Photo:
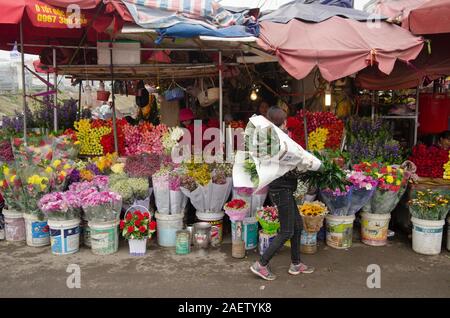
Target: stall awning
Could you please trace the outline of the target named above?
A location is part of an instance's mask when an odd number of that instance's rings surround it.
[[[411,10],[407,18],[403,21],[402,26],[410,30],[412,33],[421,35],[428,34],[450,33],[450,0],[431,0],[416,8]]]
[[[412,35],[410,32],[398,26],[379,21],[374,24],[337,17],[333,17],[320,23],[308,23],[294,19],[285,24],[265,21],[261,23],[261,33],[257,44],[267,51],[271,52],[278,57],[280,65],[292,76],[297,79],[301,79],[307,76],[314,67],[318,67],[322,75],[327,81],[331,81],[354,74],[370,65],[375,65],[383,74],[390,74],[397,59],[407,61],[415,59],[423,48],[423,39]]]

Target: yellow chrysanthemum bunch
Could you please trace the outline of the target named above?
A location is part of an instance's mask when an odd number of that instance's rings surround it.
[[[445,179],[450,180],[450,150],[449,153],[449,157],[448,155],[449,160],[446,164],[445,162],[443,169],[444,167],[444,171],[443,178]]]
[[[80,149],[80,154],[85,155],[99,155],[99,156],[103,154],[103,148],[101,144],[101,138],[111,132],[111,128],[104,126],[100,127],[92,128],[91,123],[89,119],[81,119],[80,121],[73,123],[76,130],[76,135],[78,140],[81,144]]]
[[[299,206],[300,214],[303,216],[321,216],[326,215],[328,211],[326,207],[323,203],[318,201],[313,201],[315,202],[306,202]]]
[[[38,175],[33,175],[29,177],[28,176],[27,183],[30,185],[35,185],[40,186],[41,191],[44,191],[47,187],[49,180],[47,177],[42,177]]]
[[[315,151],[315,150],[319,151],[324,149],[325,147],[326,142],[328,134],[328,129],[319,127],[308,135],[308,147],[310,151]]]

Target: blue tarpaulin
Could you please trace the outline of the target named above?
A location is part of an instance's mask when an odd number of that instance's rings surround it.
[[[217,29],[211,29],[201,25],[190,24],[186,23],[177,23],[177,24],[167,28],[162,28],[157,30],[159,37],[156,39],[155,44],[160,44],[165,37],[191,38],[201,36],[226,37],[248,37],[253,36],[257,37],[259,34],[259,27],[257,23],[252,26],[246,26],[238,25]]]

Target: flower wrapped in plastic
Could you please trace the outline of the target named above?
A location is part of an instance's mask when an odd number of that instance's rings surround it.
[[[30,167],[24,170],[25,181],[24,184],[24,189],[26,201],[26,206],[25,213],[37,216],[39,219],[43,219],[43,215],[39,207],[39,200],[46,194],[50,192],[50,176],[44,169],[36,167]]]
[[[39,206],[41,210],[47,219],[52,220],[64,221],[65,220],[72,220],[76,219],[80,217],[80,203],[78,199],[73,199],[73,193],[68,193],[69,200],[66,199],[67,194],[60,192],[53,192],[43,196],[39,202]]]
[[[315,233],[319,231],[323,225],[323,221],[325,217],[328,212],[327,207],[323,203],[318,201],[312,202],[306,202],[299,206],[298,206],[300,214],[302,218],[304,230],[309,233]]]
[[[247,202],[241,199],[235,199],[225,204],[224,207],[225,212],[230,218],[231,222],[243,221],[247,215],[249,211],[249,206]]]
[[[269,206],[265,206],[257,210],[256,217],[256,218],[261,226],[264,233],[270,235],[275,234],[277,233],[279,228],[280,228],[280,223],[278,217],[278,211],[276,207]]]
[[[378,214],[386,214],[390,213],[394,210],[407,188],[407,176],[402,168],[391,166],[382,166],[375,164],[371,164],[365,163],[366,174],[367,173],[378,176],[378,185],[372,197],[362,209],[364,212]]]
[[[67,187],[71,173],[74,168],[73,162],[69,161],[65,159],[54,159],[50,165],[46,167],[45,172],[51,175],[51,180],[50,180],[52,191],[60,191],[58,192],[64,191]]]
[[[320,198],[325,204],[329,210],[331,215],[340,216],[345,216],[349,215],[350,208],[352,199],[353,186],[345,186],[345,190],[335,189],[334,191],[330,189],[320,190]]]
[[[14,138],[12,143],[12,147],[14,155],[15,161],[21,164],[21,166],[26,167],[32,165],[46,165],[52,161],[53,157],[53,146],[52,148],[53,137],[49,137],[35,136],[37,137],[27,138],[27,145],[22,138]]]
[[[76,160],[80,151],[81,142],[77,141],[74,141],[71,136],[67,135],[63,135],[53,139],[53,156],[56,158],[65,159]]]
[[[7,205],[10,210],[23,211],[25,210],[25,204],[26,199],[24,194],[22,182],[21,178],[17,175],[16,170],[13,165],[10,166],[5,164],[2,168],[2,171],[0,181],[0,190]]]
[[[102,192],[93,192],[86,196],[82,197],[81,204],[86,216],[87,220],[93,222],[101,222],[114,221],[119,220],[122,206],[122,199],[120,195],[114,192],[108,191]]]
[[[349,211],[349,215],[352,215],[358,212],[361,208],[367,204],[372,197],[376,190],[378,183],[378,181],[369,175],[364,174],[362,171],[352,171],[346,175],[348,179],[352,184],[353,188],[351,199],[351,205]]]
[[[237,187],[233,188],[233,199],[240,199],[244,200],[248,203],[250,208],[249,211],[249,216],[254,217],[257,210],[263,206],[268,194],[268,187],[266,186],[255,192],[256,188],[241,187]]]
[[[174,170],[163,169],[156,173],[152,178],[153,189],[155,196],[155,202],[158,212],[164,214],[178,214],[183,212],[187,204],[187,198],[181,189],[181,177],[183,173],[182,169],[179,168]]]

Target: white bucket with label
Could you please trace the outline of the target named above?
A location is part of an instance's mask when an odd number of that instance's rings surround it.
[[[411,220],[413,225],[412,236],[412,247],[415,252],[426,255],[436,255],[440,253],[441,249],[443,233],[443,227],[445,223],[445,220],[432,221],[428,220],[423,220],[412,217]]]
[[[391,213],[380,214],[376,214],[372,213],[362,212],[361,215],[361,238],[363,243],[372,246],[384,246],[387,242],[387,238],[389,223],[391,217]]]
[[[165,214],[155,213],[155,216],[157,224],[157,237],[159,245],[165,247],[176,247],[176,232],[183,229],[183,223],[184,213],[171,215]]]
[[[49,228],[47,220],[39,220],[37,216],[29,214],[23,213],[26,229],[26,242],[28,246],[37,247],[50,245],[50,235]]]
[[[328,246],[338,249],[343,249],[350,248],[352,244],[353,224],[356,215],[342,216],[326,215],[326,241]]]
[[[3,212],[5,220],[5,239],[8,241],[26,241],[26,234],[25,223],[22,212],[15,211],[11,210],[4,210]]]
[[[56,255],[64,255],[71,254],[75,253],[79,251],[80,227],[79,228],[80,222],[78,218],[73,220],[66,220],[62,221],[56,220],[49,220],[48,225],[50,229],[51,247],[52,253]]]
[[[118,221],[110,221],[108,222],[89,222],[91,247],[92,252],[97,255],[105,255],[112,254],[118,251],[118,239],[119,241],[118,232]]]

